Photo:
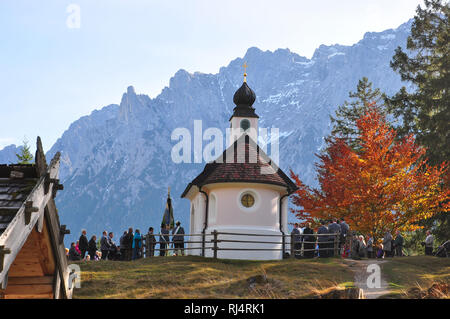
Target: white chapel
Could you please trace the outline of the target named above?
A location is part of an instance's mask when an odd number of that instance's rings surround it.
[[[193,180],[189,183],[181,196],[190,200],[190,234],[203,234],[203,236],[189,238],[199,243],[190,243],[187,248],[197,248],[188,250],[188,254],[212,257],[213,253],[210,234],[215,230],[220,233],[234,233],[219,235],[219,239],[255,241],[260,243],[219,242],[218,247],[227,249],[218,251],[218,258],[261,260],[282,259],[284,252],[288,250],[289,237],[282,241],[282,236],[267,236],[289,234],[287,225],[288,203],[288,196],[294,192],[297,188],[293,182],[268,156],[257,144],[258,121],[259,117],[252,106],[256,99],[255,93],[248,85],[244,73],[244,81],[241,87],[234,93],[233,101],[236,106],[230,120],[230,127],[231,131],[229,145],[222,155],[207,164],[202,172]],[[244,236],[235,234],[256,234],[265,236]],[[231,248],[236,249],[262,249],[260,250],[228,250]]]

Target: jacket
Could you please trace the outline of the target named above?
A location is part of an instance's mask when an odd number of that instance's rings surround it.
[[[154,234],[152,233],[148,233],[146,236],[146,244],[148,248],[153,248],[156,244],[156,239]]]
[[[79,249],[82,250],[88,250],[88,240],[86,236],[82,234],[79,239]]]
[[[127,249],[132,249],[133,247],[133,240],[134,236],[132,232],[128,232],[125,236],[123,241],[124,247],[122,248]]]
[[[114,241],[111,237],[108,237],[108,241],[109,249],[112,250],[116,250],[117,248],[117,247]]]
[[[392,240],[392,235],[390,233],[386,233],[383,240],[383,250],[386,251],[391,251],[392,247],[391,248]]]
[[[341,234],[345,236],[346,236],[349,230],[349,225],[344,221],[342,221],[339,225],[341,229]]]
[[[393,243],[395,247],[403,246],[404,243],[404,239],[403,238],[399,233],[398,237],[397,235]]]
[[[88,244],[88,247],[89,253],[95,253],[97,250],[97,245],[95,240],[91,239]]]
[[[177,226],[172,232],[173,237],[173,241],[176,242],[184,242],[184,236],[180,236],[185,234],[183,227],[179,226]]]
[[[313,236],[314,232],[311,228],[307,227],[303,230],[303,241],[306,242],[308,243],[306,244],[311,244],[311,245],[316,242],[316,238],[317,237]]]
[[[328,226],[328,230],[330,234],[340,234],[341,232],[341,226],[336,223],[332,223]],[[329,236],[330,241],[331,240],[334,240],[336,236]],[[339,240],[339,235],[338,238]]]
[[[323,225],[321,226],[320,226],[317,232],[317,234],[328,234],[329,232],[327,227]],[[328,240],[328,236],[317,236],[318,238],[318,242],[327,242]]]
[[[107,237],[103,236],[102,237],[100,242],[101,248],[101,250],[109,250],[110,248],[109,242]]]
[[[161,228],[161,234],[164,236],[160,236],[160,240],[161,244],[166,245],[164,244],[169,244],[170,240],[169,235],[168,237],[169,232],[168,230],[163,228],[162,230]]]
[[[134,238],[133,236],[132,248],[136,248],[134,247],[141,248],[142,246],[142,237],[139,233],[135,233]]]
[[[425,246],[428,247],[433,247],[434,240],[434,236],[430,234],[430,235],[427,236],[425,240]]]
[[[74,246],[73,246],[69,249],[69,253],[68,256],[69,260],[73,261],[80,260],[81,258],[80,254],[77,252]]]
[[[301,242],[301,238],[299,229],[298,228],[294,228],[291,233],[294,243],[298,243]]]
[[[373,238],[369,238],[367,242],[367,250],[371,252],[373,251]]]

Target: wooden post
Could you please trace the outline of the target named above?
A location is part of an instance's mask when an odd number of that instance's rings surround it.
[[[68,229],[66,229],[66,225],[61,225],[60,228],[60,232],[59,243],[62,244],[64,240],[64,236],[67,234],[70,234],[70,230]]]
[[[4,246],[5,245],[0,245],[0,272],[3,271],[4,257],[5,254],[10,254],[11,252],[12,251]]]
[[[142,242],[142,258],[146,258],[147,256],[147,245],[146,247],[147,241],[147,235],[145,235],[144,237],[143,235]]]
[[[339,250],[338,252],[339,242],[339,234],[335,234],[334,247],[334,256],[339,256]]]
[[[214,259],[217,259],[218,241],[217,243],[218,235],[218,234],[217,230],[214,230],[213,233],[214,237],[213,241],[214,241],[213,245],[214,245],[213,249],[213,253]]]
[[[55,198],[57,193],[57,191],[62,190],[64,190],[64,188],[63,184],[61,184],[60,185],[59,180],[55,180],[58,181],[53,185],[52,192],[52,198]]]
[[[39,208],[37,207],[33,207],[33,202],[31,201],[27,201],[25,204],[25,225],[27,225],[30,223],[31,219],[31,214],[34,212],[39,212]]]
[[[45,176],[44,185],[44,194],[46,195],[48,193],[50,186],[51,182],[50,181],[50,173],[48,172],[46,172],[44,176]]]
[[[42,143],[40,137],[38,136],[37,138],[35,159],[36,169],[39,177],[43,176],[46,173],[48,169],[44,151],[43,150]],[[47,191],[45,191],[46,195]]]

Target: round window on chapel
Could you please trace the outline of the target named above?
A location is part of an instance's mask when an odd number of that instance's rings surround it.
[[[240,123],[240,127],[245,131],[247,131],[250,127],[250,121],[247,119],[243,119]]]
[[[241,198],[241,202],[244,207],[249,208],[253,206],[255,202],[255,201],[254,197],[250,194],[244,194]]]

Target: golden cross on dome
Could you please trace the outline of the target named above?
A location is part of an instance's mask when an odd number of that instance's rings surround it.
[[[246,74],[246,69],[248,66],[246,62],[245,61],[242,67],[244,68],[244,82],[246,82],[247,72]]]

